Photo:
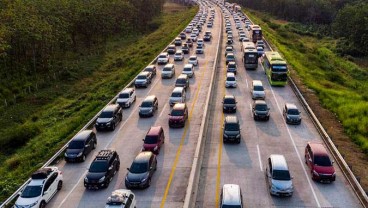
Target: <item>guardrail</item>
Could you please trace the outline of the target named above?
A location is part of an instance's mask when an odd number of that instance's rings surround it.
[[[220,43],[222,43],[222,36],[223,30],[222,32],[223,23],[222,12],[220,12],[221,25],[219,32],[219,40],[217,46],[217,51],[215,57],[214,64],[211,77],[209,90],[206,97],[205,107],[198,138],[193,161],[190,174],[183,207],[186,208],[194,207],[195,205],[197,194],[199,182],[200,170],[202,165],[203,157],[204,146],[206,135],[208,124],[208,118],[210,101],[212,101],[213,97],[212,91],[214,87],[214,81],[216,78],[216,71],[218,59],[218,56],[221,50]]]
[[[73,136],[71,140],[70,140],[42,166],[41,168],[49,166],[52,164],[55,164],[55,162],[62,154],[66,149],[70,141],[79,133],[92,127],[99,115],[105,107],[116,102],[117,99],[120,92],[125,89],[134,86],[135,77],[129,83],[112,98],[95,116],[81,129],[79,130],[77,134]],[[30,178],[20,187],[6,200],[0,205],[0,208],[4,208],[12,202],[18,195],[18,193],[22,191],[25,187],[31,180]],[[160,52],[160,53],[165,52],[167,49],[169,45],[172,44],[177,36]],[[147,65],[151,65],[156,63],[159,55],[158,55]],[[141,73],[144,69],[144,68],[140,71]],[[200,10],[196,13],[198,14]]]
[[[363,207],[368,208],[368,197],[366,193],[362,187],[344,159],[333,142],[324,128],[310,107],[297,86],[291,77],[289,77],[288,80],[292,89],[308,114],[317,130],[322,138],[327,147],[332,154],[336,162],[340,168],[342,172],[352,188],[352,189]],[[262,39],[272,52],[273,50],[267,40],[264,38]],[[243,13],[249,21],[253,24],[253,22],[247,15]]]

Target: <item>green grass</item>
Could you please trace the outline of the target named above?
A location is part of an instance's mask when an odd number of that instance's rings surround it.
[[[87,56],[79,57],[77,62],[74,58],[70,64],[71,68],[60,73],[56,76],[64,76],[68,79],[61,81],[57,79],[49,86],[37,91],[32,95],[26,95],[18,100],[17,104],[0,109],[1,116],[0,123],[4,128],[0,133],[1,137],[0,142],[1,147],[0,164],[0,202],[8,196],[25,181],[33,171],[37,169],[56,152],[82,127],[121,89],[169,43],[191,20],[198,10],[197,6],[187,10],[175,10],[175,12],[167,12],[153,21],[158,27],[154,32],[144,35],[139,34],[112,38],[105,46],[100,46],[104,53],[91,53]],[[6,142],[1,143],[4,138],[11,139]],[[21,148],[12,149],[13,144]],[[15,143],[7,143],[13,139]]]
[[[346,58],[340,57],[334,52],[336,48],[336,40],[324,36],[320,33],[314,33],[309,31],[305,31],[297,24],[276,20],[266,14],[254,11],[245,11],[254,22],[261,25],[264,35],[271,43],[273,47],[283,54],[291,68],[296,71],[298,75],[306,86],[315,91],[323,106],[335,113],[342,124],[345,131],[354,142],[368,155],[368,69],[357,65]]]

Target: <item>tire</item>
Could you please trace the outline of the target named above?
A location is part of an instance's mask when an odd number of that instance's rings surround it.
[[[92,149],[96,149],[96,146],[97,142],[93,142],[92,147]]]
[[[116,171],[119,171],[120,167],[120,165],[119,163],[116,167]]]
[[[58,191],[62,189],[63,182],[61,181],[59,181],[58,184],[57,189]]]
[[[84,153],[82,156],[82,161],[84,162],[86,159],[86,155]]]
[[[46,202],[44,201],[43,200],[40,204],[39,208],[45,208],[46,206]]]
[[[151,186],[151,178],[148,179],[147,188]]]
[[[111,128],[112,132],[113,130],[114,132],[116,125],[114,122]]]

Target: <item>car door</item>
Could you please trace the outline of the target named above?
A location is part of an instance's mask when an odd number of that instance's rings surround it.
[[[92,148],[93,144],[92,146],[93,141],[92,138],[94,136],[90,135],[89,135],[85,142],[85,148],[84,152],[86,156],[90,151],[91,153]]]
[[[51,181],[50,179],[51,178],[47,179],[44,186],[42,195],[42,199],[46,201],[47,202],[49,201],[52,195],[51,186]]]
[[[307,166],[308,164],[309,168],[311,168],[312,171],[314,167],[313,157],[313,154],[311,150],[311,148],[308,144],[307,148],[306,155]]]
[[[271,160],[269,157],[268,160],[266,171],[266,179],[269,186],[269,188],[271,188],[272,180],[272,165]]]

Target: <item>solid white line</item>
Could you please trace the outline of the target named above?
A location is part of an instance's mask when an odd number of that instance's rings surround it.
[[[166,103],[162,109],[162,111],[159,116],[160,118],[162,116],[163,112],[164,112],[166,107],[168,104]]]
[[[258,153],[259,163],[261,171],[262,173],[263,171],[263,167],[260,154],[259,146],[257,143],[257,149]]]
[[[250,103],[249,103],[251,114],[253,118],[252,104]]]
[[[248,82],[246,78],[245,79],[247,88],[249,88]]]

